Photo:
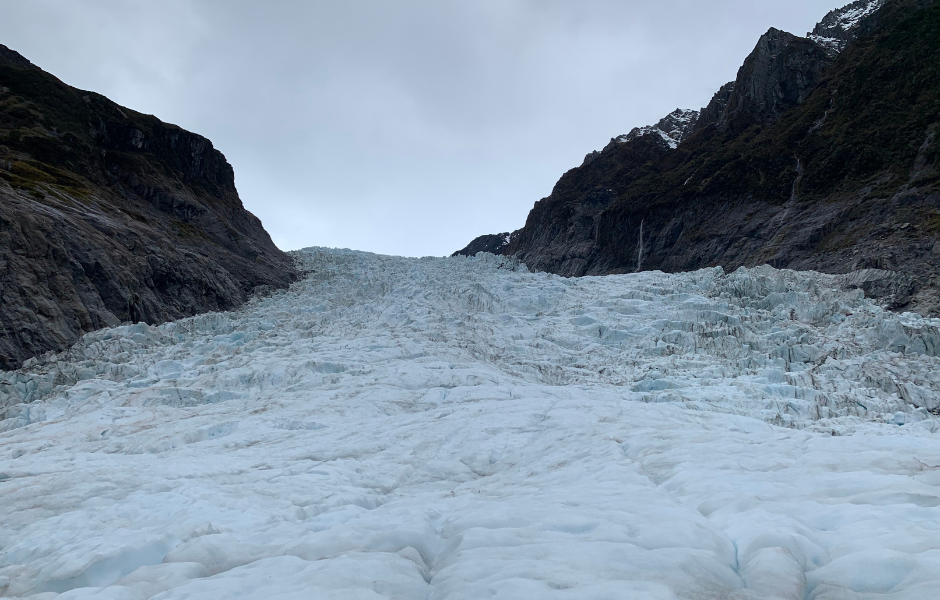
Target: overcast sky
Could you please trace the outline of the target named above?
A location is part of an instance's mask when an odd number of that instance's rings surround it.
[[[478,235],[519,229],[533,203],[548,194],[559,177],[612,137],[655,121],[676,108],[700,108],[736,71],[761,34],[772,26],[803,36],[825,13],[849,0],[398,0],[0,0],[0,41],[72,86],[102,93],[118,103],[207,136],[234,166],[238,189],[246,207],[261,218],[276,244],[284,250],[314,245],[343,247],[410,256],[450,254]]]

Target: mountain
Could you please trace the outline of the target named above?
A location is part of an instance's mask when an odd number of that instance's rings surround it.
[[[531,268],[569,276],[594,275],[656,269],[675,272],[719,265],[729,270],[762,264],[851,275],[845,279],[891,307],[935,315],[940,306],[940,168],[935,133],[940,120],[940,4],[935,0],[867,0],[830,12],[806,39],[773,28],[763,35],[730,84],[723,86],[700,112],[691,132],[672,147],[659,135],[624,136],[561,177],[550,196],[536,203],[523,226],[499,252],[514,255]]]
[[[259,286],[284,288],[297,277],[290,258],[275,246],[259,220],[244,208],[235,188],[233,168],[206,138],[118,105],[103,96],[68,86],[7,47],[0,45],[0,368],[14,368],[30,357],[67,348],[86,332],[127,321],[157,323],[203,312],[236,308]]]
[[[845,47],[854,37],[861,19],[868,16],[880,8],[884,4],[884,0],[858,0],[846,6],[832,11],[817,24],[813,31],[808,33],[807,37],[823,47],[833,54],[839,54]]]
[[[656,125],[635,128],[628,133],[612,138],[605,150],[614,147],[618,144],[624,144],[642,136],[651,135],[671,149],[677,148],[679,144],[690,136],[699,120],[700,111],[677,109],[662,119]],[[586,156],[581,166],[588,164],[601,155],[602,151],[594,151]]]

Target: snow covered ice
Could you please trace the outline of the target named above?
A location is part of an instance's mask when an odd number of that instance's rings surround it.
[[[575,280],[534,273],[498,257],[411,259],[311,248],[300,254],[310,275],[289,290],[254,300],[237,312],[205,315],[156,327],[132,324],[89,334],[69,352],[47,357],[0,381],[0,595],[41,599],[502,599],[919,599],[939,597],[940,579],[940,321],[885,312],[853,292],[839,291],[839,277],[759,268],[726,274],[718,269],[671,275],[653,272]]]

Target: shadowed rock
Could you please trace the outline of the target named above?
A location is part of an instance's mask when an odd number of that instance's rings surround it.
[[[773,28],[764,35],[739,70],[736,80],[724,86],[701,112],[693,132],[673,149],[646,135],[608,146],[562,176],[549,196],[535,203],[524,226],[500,252],[520,258],[528,267],[572,277],[648,270],[681,271],[720,265],[726,269],[767,264],[780,268],[811,269],[846,275],[844,285],[861,288],[891,308],[940,315],[940,152],[936,137],[940,121],[940,3],[936,0],[874,0],[855,3],[830,14],[817,30],[838,31],[846,43],[839,53],[811,38],[800,38]]]
[[[51,350],[64,350],[86,332],[127,321],[157,323],[206,311],[236,308],[259,286],[285,287],[296,277],[290,258],[275,247],[260,221],[243,207],[235,188],[233,168],[208,139],[115,104],[103,96],[70,87],[7,48],[0,45],[0,368],[15,368],[26,359]]]

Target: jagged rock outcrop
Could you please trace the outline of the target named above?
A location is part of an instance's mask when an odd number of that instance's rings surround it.
[[[627,134],[621,135],[611,140],[610,144],[623,144],[642,136],[651,135],[658,138],[670,148],[676,148],[679,144],[690,136],[694,129],[699,117],[699,111],[678,108],[654,125],[634,128]]]
[[[647,165],[656,160],[667,150],[675,148],[692,134],[699,119],[699,111],[684,109],[676,109],[654,125],[635,128],[628,133],[612,139],[602,150],[589,153],[580,167],[586,168],[599,157],[618,157],[618,171],[639,173],[643,165]],[[589,236],[596,226],[596,218],[613,200],[612,190],[597,189],[591,192],[583,202],[572,207],[570,213],[565,213],[564,222],[553,224],[549,231],[541,231],[538,236],[548,245],[559,250],[565,248],[570,261],[580,265],[585,259],[584,253],[590,251],[590,244],[584,244],[585,236]],[[478,252],[487,252],[498,255],[505,253],[524,231],[520,229],[511,233],[489,234],[477,237],[464,248],[453,253],[453,255],[473,256]],[[556,186],[556,190],[563,189],[566,181],[567,173]],[[537,202],[533,212],[545,206]],[[562,231],[566,232],[561,236],[557,235]]]
[[[30,357],[67,348],[85,332],[127,321],[155,323],[208,311],[236,308],[258,286],[286,287],[296,276],[291,260],[275,246],[257,218],[244,209],[234,185],[234,170],[206,138],[118,105],[100,95],[71,88],[7,47],[0,46],[0,368],[14,368]]]
[[[763,36],[731,84],[724,86],[701,114],[692,134],[675,148],[649,142],[655,136],[643,136],[609,147],[562,177],[549,196],[535,204],[525,223],[502,253],[515,255],[532,269],[573,276],[652,270],[679,271],[719,265],[727,269],[761,264],[845,274],[845,284],[862,288],[894,308],[940,315],[940,153],[936,139],[940,121],[940,2],[936,0],[886,0],[878,10],[869,10],[844,31],[849,43],[837,54],[811,40],[772,30]]]
[[[884,4],[884,0],[858,0],[841,8],[829,12],[806,36],[825,49],[833,56],[842,51],[845,47],[857,34],[860,21],[875,12]]]
[[[607,146],[601,151],[594,151],[585,156],[582,166],[590,163],[604,152],[613,149],[618,145],[627,143],[639,137],[650,135],[654,137],[656,142],[664,145],[669,148],[675,148],[683,141],[689,137],[694,130],[699,118],[699,111],[678,108],[654,125],[634,128],[628,133],[612,138]]]
[[[720,122],[725,114],[729,101],[734,90],[735,81],[731,81],[723,86],[716,92],[707,106],[700,111],[699,118],[696,122],[692,134],[710,125],[716,124]]]
[[[759,39],[755,48],[742,65],[733,84],[728,89],[726,97],[723,93],[725,87],[702,112],[709,117],[694,125],[697,130],[712,125],[723,131],[731,127],[741,131],[754,123],[766,125],[776,122],[784,112],[796,106],[803,104],[817,85],[821,74],[832,61],[831,55],[813,41],[772,28]],[[714,121],[709,121],[713,114],[718,116]]]
[[[498,255],[502,254],[509,245],[513,237],[518,232],[504,232],[499,234],[492,234],[480,236],[471,241],[466,247],[453,253],[452,256],[475,256],[477,253],[482,252]]]

